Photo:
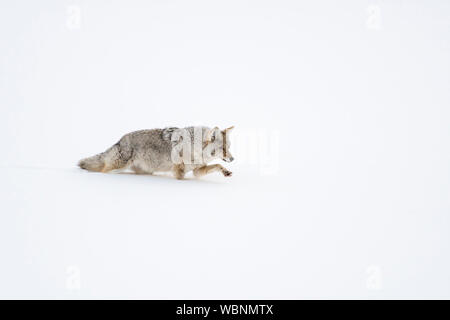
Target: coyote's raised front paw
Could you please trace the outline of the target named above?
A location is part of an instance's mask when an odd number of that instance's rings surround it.
[[[222,172],[225,177],[229,177],[232,176],[232,172],[225,169],[222,171]]]

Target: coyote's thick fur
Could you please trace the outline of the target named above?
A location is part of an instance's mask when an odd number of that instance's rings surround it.
[[[177,179],[183,179],[187,172],[192,171],[196,177],[219,171],[225,176],[231,176],[232,173],[219,164],[207,165],[207,163],[215,159],[221,159],[230,163],[233,159],[229,151],[230,143],[229,135],[233,127],[221,131],[216,127],[212,129],[205,127],[188,127],[181,129],[172,127],[163,129],[140,130],[125,135],[114,145],[102,153],[80,160],[78,164],[81,168],[91,171],[100,172],[108,172],[112,170],[129,168],[138,174],[151,174],[155,172],[164,172],[171,171]]]

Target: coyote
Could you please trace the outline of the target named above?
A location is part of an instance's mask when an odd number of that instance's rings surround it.
[[[180,128],[170,127],[163,129],[142,130],[129,133],[124,136],[115,144],[104,152],[79,161],[78,166],[89,171],[104,172],[120,169],[130,169],[137,174],[152,174],[156,172],[172,172],[176,179],[183,179],[187,172],[193,171],[194,176],[199,177],[210,173],[219,171],[226,177],[232,176],[231,172],[219,164],[208,165],[209,162],[219,158],[229,163],[234,159],[229,151],[230,143],[229,134],[234,127],[221,130],[217,127],[211,129],[207,127],[192,127]]]

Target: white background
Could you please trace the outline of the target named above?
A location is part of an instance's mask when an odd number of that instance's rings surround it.
[[[450,298],[449,174],[450,140],[450,5],[449,1],[350,1],[236,0],[68,1],[1,1],[0,6],[0,143],[0,298],[227,298],[242,299],[359,298]],[[235,139],[257,132],[262,135],[232,150],[236,161],[225,166],[235,173],[230,179],[216,174],[197,180],[178,181],[169,177],[87,173],[74,166],[79,159],[105,150],[124,134],[141,128],[198,125],[236,126]],[[275,137],[270,158],[263,151],[264,137]],[[243,155],[246,150],[253,152],[253,160]]]

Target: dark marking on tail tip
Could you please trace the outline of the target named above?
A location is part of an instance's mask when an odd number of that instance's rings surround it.
[[[86,166],[86,162],[82,160],[81,159],[78,163],[78,166],[83,169],[87,169]]]

